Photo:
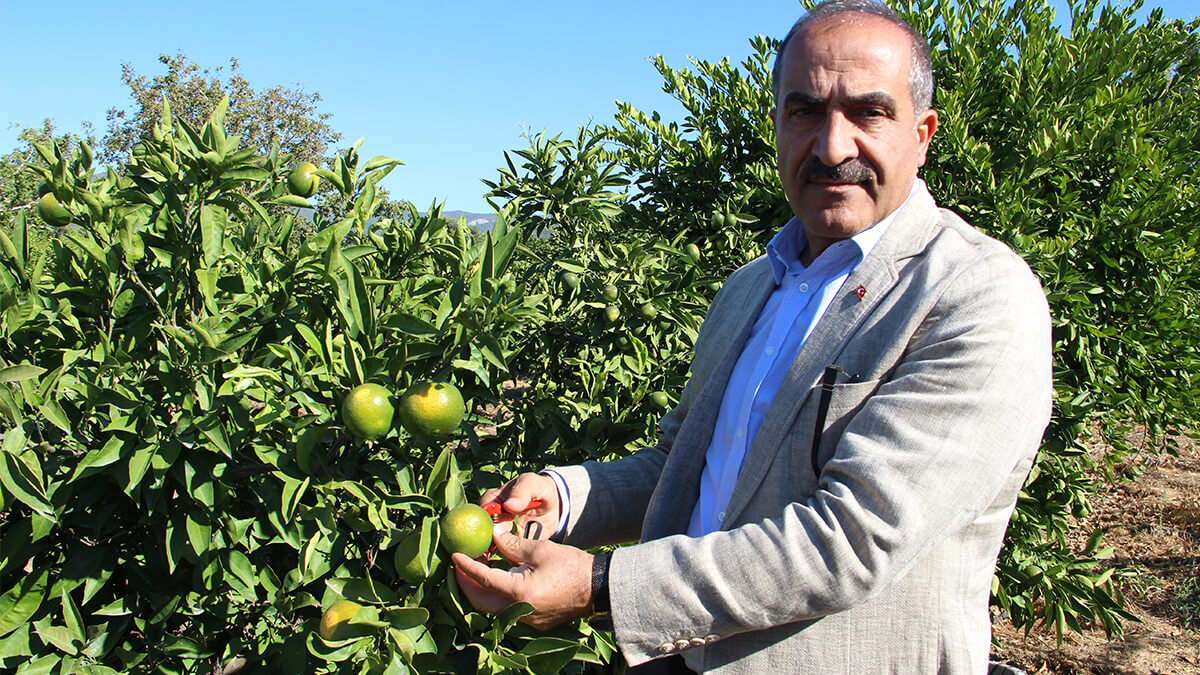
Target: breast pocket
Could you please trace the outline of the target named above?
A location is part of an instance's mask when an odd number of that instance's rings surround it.
[[[815,484],[820,468],[833,456],[847,426],[862,409],[871,395],[880,387],[881,379],[862,382],[844,382],[835,384],[829,398],[829,404],[824,413],[823,421],[819,422],[821,389],[819,385],[812,391],[804,410],[798,419],[798,426],[793,429],[793,466],[798,478],[803,477],[800,482]],[[819,444],[814,454],[814,441],[819,435]]]

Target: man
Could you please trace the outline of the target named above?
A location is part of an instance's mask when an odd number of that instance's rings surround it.
[[[692,375],[678,406],[664,417],[658,445],[616,462],[554,469],[553,475],[526,474],[486,496],[520,517],[540,521],[564,543],[522,540],[497,528],[497,547],[518,566],[507,572],[455,555],[457,576],[475,607],[492,612],[518,600],[532,603],[531,625],[546,627],[610,607],[615,637],[631,667],[665,657],[696,672],[724,673],[984,673],[988,667],[990,584],[1003,533],[1049,417],[1051,389],[1049,315],[1041,287],[1018,256],[936,205],[917,175],[937,126],[927,45],[897,15],[863,0],[834,0],[811,10],[792,30],[775,60],[775,120],[779,173],[794,215],[761,257],[734,273],[715,300],[696,344]],[[580,549],[637,539],[642,543],[594,558]]]

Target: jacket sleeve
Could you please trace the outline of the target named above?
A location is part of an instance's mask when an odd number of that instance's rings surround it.
[[[896,366],[851,419],[821,473],[816,491],[782,507],[777,516],[697,538],[673,536],[617,550],[610,569],[613,615],[618,643],[631,666],[660,655],[658,646],[692,636],[709,636],[712,640],[829,614],[862,604],[890,586],[940,542],[973,523],[1027,469],[1049,417],[1051,391],[1049,314],[1040,285],[1018,257],[1006,251],[959,266],[956,278],[939,286],[940,294],[912,334]]]

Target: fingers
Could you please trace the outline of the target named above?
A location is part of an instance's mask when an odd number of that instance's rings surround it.
[[[511,575],[507,572],[493,569],[460,553],[452,555],[452,559],[456,580],[461,590],[475,610],[496,614],[512,603],[512,589],[506,585],[506,577]],[[507,591],[498,590],[502,585]]]
[[[552,508],[556,510],[558,505],[558,498],[557,489],[553,480],[547,476],[534,473],[523,473],[501,488],[499,494],[496,498],[501,500],[506,510],[518,515],[523,515],[530,511],[538,512]],[[540,501],[542,505],[531,508],[533,501]]]
[[[518,517],[525,521],[524,531],[539,539],[546,539],[553,535],[557,529],[560,518],[560,507],[558,489],[553,479],[541,474],[531,473],[523,473],[500,488],[486,491],[481,498],[480,504],[496,501],[502,504],[502,511],[495,519],[499,526],[495,528],[496,534],[509,529],[509,523]],[[539,526],[529,529],[529,521],[536,521]]]
[[[480,611],[496,613],[515,602],[530,602],[535,612],[520,619],[536,628],[547,629],[587,615],[591,606],[591,577],[592,557],[584,551],[559,544],[528,540],[503,532],[496,540],[497,549],[517,566],[507,571],[495,569],[461,554],[455,554],[452,558],[459,587],[473,607]]]

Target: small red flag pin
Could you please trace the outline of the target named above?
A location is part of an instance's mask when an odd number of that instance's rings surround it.
[[[854,291],[856,296],[860,299],[864,298],[866,294],[866,290],[864,286],[861,285]]]

